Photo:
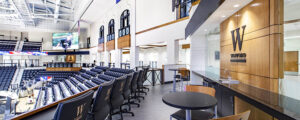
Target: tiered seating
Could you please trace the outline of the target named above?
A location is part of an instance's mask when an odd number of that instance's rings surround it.
[[[97,72],[89,71],[85,72],[89,75],[90,75],[94,77],[98,76],[97,75]]]
[[[9,87],[14,75],[17,68],[15,67],[0,67],[0,90],[5,90],[6,92],[9,88]]]
[[[98,78],[106,81],[110,81],[116,78],[114,78],[114,77],[102,74],[97,76],[99,77]]]
[[[103,71],[105,71],[109,69],[109,67],[96,66],[95,69],[99,69]]]
[[[109,71],[108,71],[103,74],[115,77],[120,77],[125,75],[125,74],[117,72]]]
[[[68,78],[75,75],[77,72],[69,71],[42,71],[38,73],[35,77],[36,81],[39,81],[40,79],[40,77],[45,76],[52,76],[55,82],[56,81],[60,81]]]
[[[120,80],[124,80],[127,81],[126,78],[129,78],[129,74],[133,74],[134,71],[132,70],[114,69],[110,70],[106,69],[107,71],[102,74],[104,72],[100,69],[98,69],[94,68],[96,69],[86,70],[82,70],[79,72],[54,72],[42,71],[38,73],[37,73],[36,77],[41,76],[52,76],[55,78],[62,78],[61,80],[56,79],[48,83],[44,89],[41,89],[40,93],[45,93],[44,95],[40,95],[38,96],[43,98],[43,104],[41,105],[47,105],[59,100],[90,89],[94,87],[110,81]],[[129,87],[126,82],[125,86]]]
[[[82,83],[87,80],[81,76],[77,75],[75,75],[74,78],[78,81]],[[85,75],[86,75],[86,74],[85,73]]]
[[[90,78],[91,80],[92,76],[88,74],[84,73],[80,75],[82,76],[82,77],[89,80]]]
[[[13,40],[0,40],[0,51],[14,51],[17,41]]]
[[[42,42],[24,42],[22,49],[23,52],[40,52],[41,50]]]
[[[122,73],[128,74],[133,72],[135,71],[131,69],[127,69],[115,68],[111,68],[110,71],[112,71]]]
[[[37,74],[41,71],[45,71],[45,69],[27,69],[29,70],[24,70],[21,80],[20,86],[21,88],[24,84],[24,80],[34,79],[36,75]]]
[[[104,71],[100,69],[96,69],[94,68],[90,70],[99,74],[100,74]]]
[[[76,72],[63,80],[59,80],[51,81],[44,87],[40,90],[37,100],[42,101],[43,105],[47,105],[59,100],[60,100],[78,93],[89,90],[94,87],[100,85],[98,89],[96,97],[94,98],[95,102],[88,102],[87,106],[92,105],[95,110],[91,110],[91,116],[90,117],[99,119],[106,118],[109,112],[111,113],[109,117],[111,120],[111,116],[115,114],[121,114],[121,119],[123,114],[129,113],[133,116],[135,115],[130,111],[131,109],[130,105],[140,105],[134,101],[140,101],[141,96],[137,96],[137,93],[142,89],[136,86],[140,85],[136,81],[143,81],[144,77],[142,76],[144,75],[143,70],[137,71],[132,70],[116,69],[110,69],[105,72],[100,74],[91,70],[81,71],[80,73]],[[73,98],[69,101],[76,101],[78,98]],[[102,102],[98,100],[103,99],[108,100],[103,102]],[[58,115],[61,109],[58,106]],[[105,108],[106,109],[101,109],[101,111],[96,111],[100,108]],[[96,73],[96,75],[89,75],[92,73]],[[107,104],[106,106],[102,107],[102,104]],[[123,107],[124,105],[128,105],[128,107]],[[100,114],[103,114],[103,117],[100,117]],[[110,85],[112,86],[105,88],[105,86],[109,86]],[[103,110],[107,111],[104,114]],[[64,101],[59,104],[65,103]],[[105,91],[107,92],[100,92]],[[116,112],[114,111],[119,110]],[[38,106],[36,107],[42,107]]]
[[[85,69],[82,69],[78,72],[83,73],[87,72],[86,71]]]

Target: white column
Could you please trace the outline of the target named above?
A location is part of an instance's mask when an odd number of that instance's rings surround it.
[[[110,58],[109,53],[110,52],[106,51],[104,53],[104,66],[108,66],[109,61],[110,63],[109,58]]]
[[[116,49],[115,52],[116,56],[115,67],[120,68],[120,66],[121,68],[120,63],[122,63],[122,49]]]
[[[191,84],[196,85],[202,85],[203,79],[199,76],[194,74],[192,71],[205,71],[206,67],[206,56],[207,50],[206,41],[204,36],[201,37],[197,36],[199,37],[195,37],[191,38],[191,60],[190,64],[191,76]]]
[[[167,43],[167,61],[168,63],[166,64],[176,64],[178,63],[179,53],[179,41],[177,40],[168,40]]]
[[[0,63],[3,63],[3,56],[0,56]]]
[[[136,46],[136,33],[135,35],[136,31],[136,0],[131,0],[132,4],[131,3],[130,18],[131,29],[130,33],[131,35],[131,39],[130,56],[130,68],[133,69],[137,66],[138,66],[139,58],[139,47]]]

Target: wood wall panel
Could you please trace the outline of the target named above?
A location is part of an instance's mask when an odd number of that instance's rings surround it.
[[[274,118],[270,115],[269,115],[261,110],[244,101],[240,99],[237,97],[234,98],[235,102],[235,110],[237,113],[241,113],[247,111],[247,110],[251,110],[251,112],[248,120],[273,120]],[[236,106],[240,106],[241,107],[236,107]]]
[[[131,38],[130,35],[125,35],[127,36],[123,36],[119,38],[118,39],[118,49],[127,48],[129,48],[131,44],[130,41]]]
[[[284,71],[297,72],[298,72],[298,62],[299,64],[298,57],[298,51],[288,51],[290,52],[285,52],[284,55]]]
[[[270,52],[269,45],[270,44],[269,40],[269,36],[264,36],[266,37],[262,37],[255,39],[243,42],[243,46],[242,51],[243,53],[247,53],[247,62],[245,63],[234,63],[230,62],[230,53],[234,53],[232,43],[231,45],[221,46],[221,69],[226,69],[232,71],[250,74],[267,77],[269,77],[270,60],[269,56]]]
[[[182,47],[182,49],[189,49],[190,48],[190,44],[183,44]]]
[[[98,52],[104,52],[105,50],[105,44],[103,43],[101,44],[99,44],[98,47]]]
[[[227,77],[224,71],[229,69],[232,79],[238,80],[243,83],[266,90],[278,93],[278,79],[283,77],[283,8],[283,4],[282,0],[253,0],[252,2],[237,12],[227,19],[222,22],[220,26],[220,69],[220,73],[221,77]],[[272,120],[273,117],[260,110],[249,104],[243,101],[238,98],[235,98],[235,113],[240,113],[245,111],[249,109],[251,110],[250,120]],[[241,52],[239,51],[237,43],[237,50],[233,52],[232,38],[231,31],[243,26],[246,25],[243,44]],[[236,53],[247,53],[246,63],[238,63],[230,62],[230,55]],[[262,98],[273,98],[269,95],[261,95],[253,90],[253,94],[260,96]],[[278,100],[269,100],[274,104],[278,103]],[[242,29],[240,29],[240,34],[242,34]],[[240,88],[243,89],[247,88]]]
[[[83,68],[81,67],[62,67],[54,68],[48,67],[47,66],[46,71],[79,71]]]
[[[109,51],[116,49],[115,48],[115,40],[111,40],[111,41],[106,42],[106,50]]]
[[[238,11],[238,26],[248,25],[247,26],[245,33],[248,33],[256,31],[270,26],[270,19],[269,4],[269,0],[254,0],[254,1],[250,3],[250,4]],[[255,5],[257,6],[254,6]]]
[[[65,59],[66,62],[69,63],[75,63],[76,61],[76,55],[67,55]]]

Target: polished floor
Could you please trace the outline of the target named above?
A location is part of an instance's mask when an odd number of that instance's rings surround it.
[[[153,87],[152,86],[148,86],[149,89],[150,87],[150,92],[149,90],[148,95],[145,96],[145,100],[142,100],[139,108],[134,105],[132,107],[132,112],[136,113],[134,114],[136,115],[132,117],[131,115],[127,114],[123,114],[124,120],[168,120],[170,119],[170,115],[178,110],[179,109],[173,108],[163,103],[162,100],[163,95],[169,93],[172,89],[172,84],[168,84],[166,85],[157,85]],[[114,120],[117,120],[121,117],[116,115],[115,117],[114,115]]]

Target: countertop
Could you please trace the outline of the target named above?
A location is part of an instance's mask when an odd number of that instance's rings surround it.
[[[224,84],[220,82],[220,76],[216,74],[210,73],[212,72],[202,71],[191,71],[194,73],[205,79],[225,87],[229,89],[234,95],[242,99],[260,109],[264,111],[277,118],[285,120],[300,120],[300,100],[299,100],[286,96],[276,93],[259,88],[248,85],[240,82],[239,84],[234,84],[228,85],[230,84]]]

